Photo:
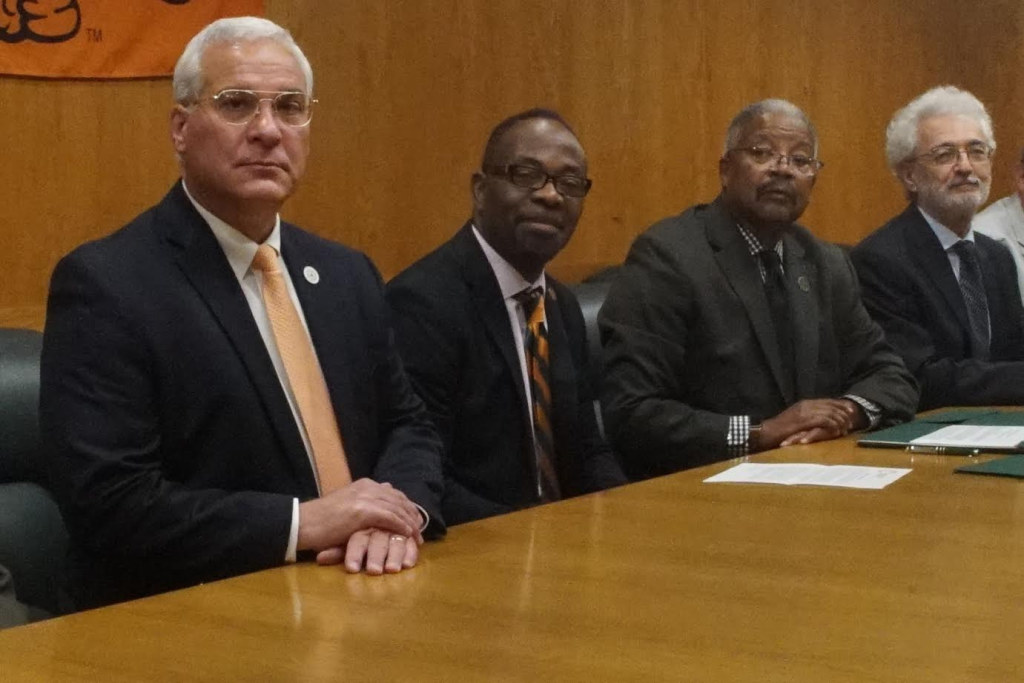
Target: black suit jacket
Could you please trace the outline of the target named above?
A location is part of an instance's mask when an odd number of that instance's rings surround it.
[[[872,401],[883,410],[883,424],[912,417],[918,400],[915,382],[861,305],[854,271],[841,249],[816,239],[805,229],[795,224],[784,236],[784,266],[796,351],[796,386],[790,390],[781,379],[781,363],[768,303],[755,258],[751,255],[734,221],[719,200],[657,223],[636,240],[600,314],[605,373],[601,395],[607,433],[630,477],[647,477],[727,458],[726,437],[730,415],[750,415],[753,423],[774,416],[798,400],[853,394]]]
[[[414,387],[424,400],[445,445],[445,491],[442,509],[448,523],[456,523],[501,513],[538,503],[532,435],[521,370],[507,311],[496,277],[468,223],[449,241],[389,282],[386,295],[394,313],[398,344]],[[573,496],[626,482],[610,449],[599,434],[587,368],[589,363],[584,325],[578,303],[568,288],[549,277],[545,306],[549,334],[553,424],[557,472],[563,496]]]
[[[237,280],[211,230],[186,197],[179,182],[160,203],[111,236],[79,247],[59,262],[52,277],[42,358],[41,429],[53,456],[53,477],[72,539],[72,565],[80,606],[90,606],[162,591],[281,564],[284,559],[294,498],[307,499],[317,496],[314,475],[287,400]],[[390,482],[430,512],[434,535],[444,532],[440,509],[440,443],[404,373],[394,348],[379,275],[364,255],[282,223],[282,254],[294,282],[327,383],[353,475]],[[314,266],[321,278],[313,285],[301,274],[305,266]]]
[[[865,305],[921,384],[921,409],[949,405],[1024,404],[1024,338],[1021,303],[1013,258],[1005,246],[976,231],[975,239],[989,307],[991,330],[990,359],[972,358],[967,311],[954,273],[940,242],[916,206],[911,206],[859,243],[850,254],[860,277]]]

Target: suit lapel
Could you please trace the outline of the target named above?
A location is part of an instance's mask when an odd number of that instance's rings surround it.
[[[929,225],[916,207],[912,205],[903,213],[904,225],[904,235],[909,247],[908,251],[911,257],[927,275],[941,294],[956,317],[962,330],[966,333],[970,330],[969,320],[961,291],[949,261],[948,256]]]
[[[358,414],[356,392],[361,388],[353,385],[353,378],[359,375],[351,366],[366,358],[365,348],[369,343],[364,335],[367,326],[360,318],[361,304],[354,294],[357,290],[355,283],[333,281],[339,278],[348,278],[350,273],[327,262],[327,251],[311,247],[294,226],[282,223],[281,228],[282,255],[300,303],[314,349],[325,380],[351,473],[354,479],[372,474],[372,463],[362,460],[363,453],[352,447],[351,436],[346,441],[346,430],[351,435],[352,422]]]
[[[807,260],[803,245],[790,234],[783,238],[784,269],[793,333],[796,370],[795,385],[795,396],[786,400],[793,403],[797,398],[814,396],[818,361],[820,311],[818,309],[817,288],[819,284],[817,265]]]
[[[788,404],[793,401],[792,392],[787,390],[789,383],[784,381],[781,359],[778,352],[778,345],[767,299],[757,266],[735,223],[722,207],[719,199],[711,205],[706,224],[706,234],[720,269],[730,284],[744,308],[780,393]]]
[[[308,485],[313,483],[308,458],[285,395],[247,303],[228,261],[212,232],[184,194],[179,182],[160,205],[160,221],[166,237],[176,251],[178,266],[206,304],[245,366],[255,389],[277,434],[298,480]]]
[[[453,239],[457,258],[462,265],[462,275],[469,289],[473,305],[483,323],[487,333],[511,375],[516,393],[528,424],[529,420],[520,362],[511,328],[507,308],[496,278],[481,248],[472,232],[470,224],[466,224]]]

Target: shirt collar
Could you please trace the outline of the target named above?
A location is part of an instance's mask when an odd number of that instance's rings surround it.
[[[260,244],[255,242],[206,209],[194,199],[183,181],[182,185],[187,197],[209,226],[226,257],[237,279],[241,281],[250,269],[253,259]],[[277,253],[281,255],[280,217],[276,214],[274,228],[265,243],[274,248]]]
[[[918,205],[917,210],[920,212],[939,241],[943,249],[947,251],[962,239],[959,236],[930,215]],[[963,239],[969,241],[975,241],[973,227],[972,227]]]
[[[736,223],[737,227],[741,235],[744,239],[750,254],[754,256],[763,251],[767,251],[769,248],[765,247],[753,231],[741,223]],[[783,256],[783,240],[779,239],[771,248],[776,252],[781,260]]]
[[[536,281],[530,283],[490,245],[478,230],[476,226],[472,225],[473,234],[479,243],[490,266],[498,282],[502,295],[505,300],[511,299],[517,294],[525,289],[539,286],[542,292],[546,292],[546,279],[543,271]]]

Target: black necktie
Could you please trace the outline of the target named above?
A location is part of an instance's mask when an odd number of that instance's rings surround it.
[[[538,493],[539,500],[546,502],[559,499],[561,495],[554,463],[555,456],[551,418],[551,402],[548,340],[545,319],[543,290],[538,286],[518,293],[515,297],[523,308],[527,324],[526,338],[524,344],[531,395]]]
[[[782,369],[785,392],[792,394],[795,377],[794,347],[787,292],[779,255],[773,249],[760,251],[757,255],[765,269],[764,287],[769,306],[778,344],[779,355],[782,362]]]
[[[966,240],[961,240],[951,247],[959,257],[960,262],[959,277],[959,284],[967,310],[971,331],[972,357],[986,360],[989,356],[990,339],[989,320],[989,311],[980,267],[974,242]]]

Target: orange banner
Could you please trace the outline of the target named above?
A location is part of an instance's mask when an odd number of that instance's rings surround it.
[[[167,75],[172,73],[176,61],[188,40],[204,26],[215,19],[228,16],[263,15],[263,0],[0,0],[0,74],[62,78],[125,78]]]

